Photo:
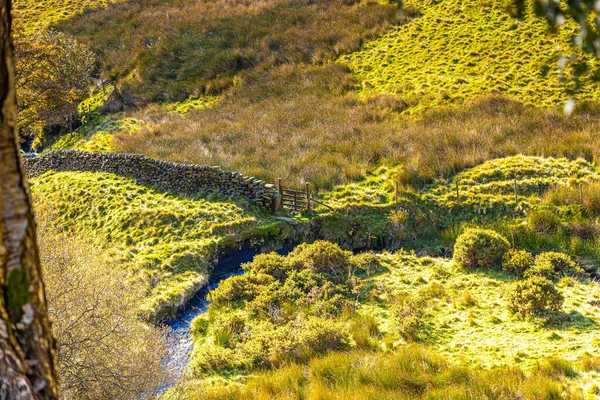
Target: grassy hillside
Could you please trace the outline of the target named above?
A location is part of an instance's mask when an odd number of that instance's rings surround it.
[[[598,231],[596,227],[598,191],[598,172],[591,164],[580,159],[576,160],[515,156],[489,161],[445,179],[441,179],[432,184],[414,186],[401,186],[397,205],[394,198],[395,182],[410,172],[403,167],[391,168],[383,167],[371,173],[363,180],[340,186],[329,192],[323,193],[323,200],[335,208],[335,212],[329,212],[326,208],[321,208],[319,236],[348,248],[361,248],[374,247],[411,249],[437,255],[446,255],[457,235],[467,225],[479,225],[490,226],[508,236],[513,244],[535,251],[555,249],[586,258],[597,259],[600,255],[600,248],[597,244]],[[459,182],[460,202],[456,195],[456,182]],[[514,180],[517,184],[517,203],[514,198]]]
[[[219,198],[189,197],[162,193],[123,177],[102,173],[61,172],[47,174],[32,181],[32,189],[37,216],[51,219],[56,229],[90,240],[96,245],[102,247],[111,261],[131,272],[132,279],[140,279],[146,284],[148,301],[142,305],[142,310],[151,319],[162,319],[167,317],[207,282],[209,273],[215,262],[218,247],[228,246],[232,237],[242,239],[269,222],[258,210],[243,203]]]
[[[317,3],[276,0],[257,3],[147,1],[119,4],[71,18],[55,26],[91,46],[103,61],[101,72],[105,79],[118,79],[122,103],[107,105],[106,113],[125,105],[127,112],[98,118],[57,144],[57,146],[139,153],[162,159],[217,165],[272,181],[281,176],[288,185],[300,187],[307,181],[325,189],[361,178],[380,166],[404,164],[408,183],[422,183],[448,176],[489,159],[518,154],[596,159],[599,107],[581,103],[571,119],[561,113],[521,105],[517,101],[553,108],[572,96],[570,82],[559,77],[553,59],[559,48],[569,52],[567,29],[556,37],[547,34],[544,23],[529,15],[521,21],[512,20],[498,2],[406,2],[401,12],[393,4],[324,0]],[[581,98],[596,97],[596,84],[585,78]],[[406,112],[432,108],[415,119],[403,116]],[[120,121],[136,121],[136,130],[119,128]],[[500,93],[511,98],[492,96],[488,93]],[[450,110],[435,107],[440,104],[454,109]],[[334,21],[323,25],[324,18]]]
[[[115,4],[96,12],[80,15],[57,25],[59,29],[66,31],[87,44],[97,53],[102,61],[104,75],[115,77],[128,77],[122,83],[133,104],[151,101],[180,101],[191,95],[218,94],[237,83],[243,71],[269,68],[280,64],[311,63],[322,63],[344,53],[357,50],[365,39],[372,38],[400,20],[401,16],[395,6],[378,2],[329,0],[305,1],[275,0],[256,2],[242,0],[203,2],[188,0],[173,0],[159,1],[144,0],[133,3]]]
[[[497,92],[525,103],[545,107],[562,106],[569,98],[596,99],[600,91],[600,86],[592,76],[585,76],[581,81],[581,89],[575,92],[575,82],[571,79],[572,67],[559,71],[558,62],[559,56],[569,56],[573,50],[569,42],[576,29],[571,25],[561,28],[557,35],[549,35],[546,22],[528,12],[522,20],[511,19],[506,10],[506,2],[501,0],[488,1],[478,0],[463,1],[457,0],[444,0],[437,2],[406,1],[406,6],[417,6],[424,16],[367,44],[358,52],[341,58],[348,62],[361,83],[364,96],[374,93],[392,93],[401,96],[409,105],[412,112],[447,104],[461,104],[466,100],[492,92]],[[592,57],[588,57],[593,65],[597,65]]]

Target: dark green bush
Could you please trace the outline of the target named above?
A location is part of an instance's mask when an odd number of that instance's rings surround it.
[[[366,252],[368,253],[363,253],[352,256],[350,260],[350,264],[351,264],[356,273],[370,275],[382,271],[381,264],[379,258],[375,253],[371,252]]]
[[[251,300],[258,296],[265,286],[273,284],[277,281],[272,276],[265,274],[246,274],[244,275],[231,277],[222,282],[219,286],[207,295],[207,299],[213,304],[217,306],[232,302],[247,301]]]
[[[571,259],[571,257],[563,253],[553,252],[546,252],[538,255],[532,267],[526,271],[525,276],[529,277],[534,276],[542,276],[552,280],[567,276],[577,276],[582,277],[587,275],[585,271]]]
[[[347,277],[349,269],[352,253],[341,249],[338,245],[327,241],[318,240],[311,244],[302,244],[298,246],[288,255],[292,259],[292,263],[299,263],[304,267],[320,273],[326,274],[332,277],[335,276]]]
[[[510,287],[507,292],[506,298],[509,310],[513,313],[523,317],[541,312],[545,310],[551,310],[556,311],[560,309],[564,300],[562,294],[558,292],[553,283],[544,277],[540,276],[534,276],[525,280],[514,282]]]
[[[509,242],[502,236],[495,231],[483,229],[475,229],[471,228],[466,230],[458,237],[454,246],[454,262],[458,265],[462,267],[471,269],[476,268],[492,268],[500,266],[504,255],[510,247]]]
[[[506,272],[515,274],[520,276],[524,274],[526,270],[532,266],[534,262],[534,258],[532,254],[526,251],[522,250],[509,249],[504,255],[502,265],[502,269]]]
[[[243,265],[244,270],[251,273],[260,274],[267,274],[272,276],[279,280],[285,280],[288,274],[292,269],[292,268],[286,258],[274,252],[266,254],[260,254],[255,256],[252,262],[247,263]]]

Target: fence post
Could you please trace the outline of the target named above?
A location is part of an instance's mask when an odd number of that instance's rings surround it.
[[[459,203],[461,203],[459,187],[459,182],[457,181],[459,180],[455,181],[456,195],[458,204]]]
[[[307,212],[311,212],[311,208],[310,189],[310,184],[308,183],[307,182],[305,186],[306,192],[306,196]]]
[[[515,177],[514,182],[514,193],[515,203],[518,204],[518,196],[517,185],[517,181]]]
[[[277,191],[278,192],[273,195],[272,204],[272,208],[273,212],[275,212],[280,211],[283,207],[282,196],[283,188],[281,182],[281,178],[278,178],[278,184]]]

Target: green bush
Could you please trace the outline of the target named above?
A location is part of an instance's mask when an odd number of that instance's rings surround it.
[[[522,317],[535,314],[547,310],[551,310],[556,311],[560,309],[564,300],[562,294],[558,292],[553,283],[544,277],[540,276],[534,276],[525,280],[512,283],[508,291],[506,297],[509,310],[513,313]]]
[[[300,263],[304,267],[319,273],[323,273],[332,276],[341,276],[345,278],[348,272],[352,253],[341,249],[338,245],[327,241],[318,240],[311,244],[302,244],[296,247],[289,255],[293,263]]]
[[[224,281],[216,288],[207,295],[207,299],[213,304],[217,306],[223,305],[230,302],[249,301],[258,296],[265,286],[276,283],[276,281],[272,276],[265,274],[247,274],[239,276],[234,276],[229,278]]]
[[[288,263],[286,257],[280,255],[274,252],[266,254],[260,254],[255,256],[252,262],[247,263],[243,265],[244,271],[259,274],[268,274],[279,280],[285,280],[288,274],[292,269],[289,262]]]
[[[558,279],[559,277],[570,276],[580,276],[582,277],[587,275],[585,271],[571,259],[571,257],[563,253],[553,252],[546,252],[538,255],[532,267],[525,272],[525,276],[529,277],[536,276],[542,276],[552,280]]]
[[[492,268],[501,265],[503,257],[510,247],[509,242],[502,236],[495,231],[483,229],[475,229],[471,228],[466,230],[458,237],[454,246],[454,262],[458,265],[464,268]]]
[[[526,270],[532,266],[534,262],[534,258],[532,254],[526,251],[522,250],[509,249],[504,255],[502,265],[502,269],[506,272],[515,274],[520,276],[524,274]]]

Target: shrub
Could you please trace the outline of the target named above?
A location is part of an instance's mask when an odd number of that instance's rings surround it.
[[[247,263],[243,265],[244,270],[251,273],[262,274],[267,274],[272,276],[279,280],[285,280],[291,268],[285,257],[274,252],[266,254],[260,254],[255,256],[252,262]]]
[[[509,249],[504,255],[502,265],[502,269],[506,272],[515,274],[521,276],[527,269],[531,267],[534,262],[534,258],[532,254],[526,251],[522,250]]]
[[[173,355],[168,348],[168,330],[143,323],[138,317],[138,307],[145,297],[144,285],[128,279],[127,272],[108,263],[105,254],[80,239],[62,234],[49,227],[47,221],[41,220],[38,236],[48,304],[48,313],[52,322],[52,332],[57,341],[58,368],[60,372],[62,396],[66,399],[78,399],[119,400],[155,397],[165,386],[173,383],[169,364]],[[92,237],[87,231],[82,237]]]
[[[535,314],[545,310],[552,310],[557,311],[562,305],[564,298],[557,290],[551,281],[541,276],[534,276],[525,280],[516,282],[511,285],[507,293],[506,298],[509,310],[513,313],[522,316],[522,317]]]
[[[563,253],[553,252],[546,252],[538,255],[535,260],[534,265],[526,271],[525,275],[528,277],[535,276],[542,276],[552,280],[569,275],[580,276],[585,276],[586,272],[570,258],[571,257]]]
[[[398,334],[407,341],[414,341],[418,340],[419,331],[422,326],[422,320],[425,304],[424,300],[418,297],[406,295],[401,295],[396,297],[391,305],[391,313],[393,318],[393,322]]]
[[[296,247],[289,256],[293,261],[301,263],[304,268],[308,268],[316,272],[324,273],[333,276],[341,275],[346,278],[352,253],[341,249],[338,245],[327,241],[318,240],[311,244],[302,244]]]
[[[350,262],[354,270],[358,273],[366,274],[368,276],[374,273],[381,272],[382,268],[379,258],[375,253],[371,252],[367,252],[351,256]]]
[[[229,302],[246,301],[250,301],[259,295],[262,287],[276,282],[272,276],[264,274],[251,274],[249,273],[244,275],[231,277],[222,282],[219,286],[208,294],[207,299],[213,304],[219,306]]]
[[[454,262],[458,265],[465,268],[492,268],[501,264],[503,256],[508,250],[510,246],[508,241],[502,236],[495,231],[482,229],[466,229],[457,239],[454,248]]]

